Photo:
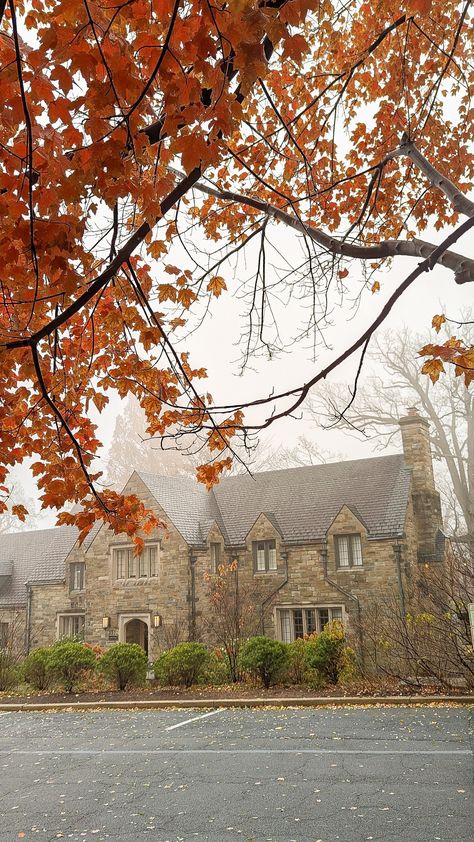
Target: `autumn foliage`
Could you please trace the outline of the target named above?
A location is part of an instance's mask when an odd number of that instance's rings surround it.
[[[293,267],[285,282],[309,302],[348,290],[352,261],[359,261],[363,283],[357,294],[383,287],[383,265],[390,259],[418,258],[418,267],[406,277],[369,331],[333,361],[363,350],[397,297],[422,273],[438,262],[458,284],[474,281],[474,263],[451,249],[473,223],[474,207],[465,194],[473,174],[471,98],[473,29],[469,4],[446,0],[348,0],[232,0],[210,4],[204,0],[126,0],[112,4],[87,0],[0,0],[0,247],[1,253],[0,356],[0,508],[11,504],[7,471],[22,460],[31,460],[44,508],[81,504],[80,516],[61,516],[61,523],[75,520],[84,536],[98,517],[130,535],[155,524],[138,501],[102,489],[96,457],[100,444],[90,410],[104,411],[112,392],[135,395],[146,413],[150,435],[203,433],[211,459],[199,469],[198,478],[210,487],[231,463],[234,436],[246,434],[244,407],[215,407],[204,386],[206,371],[175,344],[195,316],[199,319],[211,300],[232,292],[221,267],[227,256],[257,237],[264,253],[270,230],[279,225],[294,230],[303,244],[304,268]],[[254,311],[246,352],[267,346],[264,327],[269,295],[261,259],[254,278]],[[267,426],[302,403],[311,384],[297,384],[286,393],[262,398],[263,419],[254,426]],[[426,370],[433,378],[451,361],[462,372],[472,364],[472,349],[457,345],[428,348]],[[183,233],[195,232],[208,258],[194,260],[183,247]],[[421,239],[429,220],[449,233],[434,244]],[[310,330],[321,323],[311,307]]]

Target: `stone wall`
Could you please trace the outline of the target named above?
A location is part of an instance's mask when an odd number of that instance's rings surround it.
[[[48,646],[55,642],[58,636],[58,618],[60,614],[72,613],[68,592],[65,582],[57,583],[40,583],[31,585],[30,634],[30,650],[44,646]]]
[[[10,607],[0,607],[0,624],[7,624],[5,631],[5,650],[14,657],[18,657],[24,654],[26,645],[26,607],[22,606],[14,606]]]
[[[366,527],[349,508],[343,507],[328,531],[326,543],[296,546],[284,545],[277,527],[262,513],[248,535],[245,546],[225,550],[225,562],[237,559],[239,580],[242,587],[258,581],[262,589],[262,602],[266,597],[271,610],[264,613],[262,628],[269,636],[279,636],[277,610],[284,607],[342,607],[344,618],[349,627],[355,627],[359,617],[359,605],[363,615],[364,607],[384,588],[398,585],[394,539],[368,539]],[[363,566],[342,571],[336,567],[335,535],[360,533],[361,539]],[[277,551],[277,571],[255,573],[252,542],[275,539]],[[210,552],[200,552],[196,564],[198,616],[209,609],[207,576],[210,572]],[[400,540],[403,574],[415,564],[417,545],[413,512],[409,509],[404,538]],[[222,539],[218,528],[214,525],[209,534],[209,543]],[[325,548],[327,552],[327,566],[323,562]]]
[[[188,638],[190,622],[190,555],[188,545],[166,516],[138,475],[134,474],[124,490],[125,494],[136,494],[160,518],[168,522],[167,530],[158,529],[149,535],[142,535],[145,542],[160,545],[159,572],[157,578],[117,580],[113,566],[113,549],[131,544],[130,539],[125,535],[114,535],[110,529],[102,526],[84,556],[86,564],[86,591],[85,598],[86,620],[86,641],[106,647],[125,637],[125,622],[135,617],[146,623],[149,633],[149,655],[151,660],[171,641]],[[158,614],[162,619],[163,627],[155,629],[153,617]],[[110,627],[103,629],[103,617],[109,617]]]

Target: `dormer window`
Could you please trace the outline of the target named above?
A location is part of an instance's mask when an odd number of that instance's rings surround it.
[[[140,580],[157,577],[159,570],[159,544],[146,544],[140,556],[134,555],[134,546],[116,547],[112,549],[115,578],[119,580],[128,579],[136,579]]]
[[[85,562],[78,562],[70,564],[70,591],[83,591],[85,587]]]
[[[335,535],[336,565],[338,569],[347,569],[361,567],[363,563],[362,556],[362,551],[361,538],[360,534]]]
[[[269,540],[259,541],[253,542],[254,572],[258,573],[273,572],[277,570],[276,542],[273,538]]]

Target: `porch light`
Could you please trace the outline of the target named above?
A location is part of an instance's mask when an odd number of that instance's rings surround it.
[[[104,616],[102,619],[102,628],[105,629],[109,628],[110,626],[110,617],[108,616]]]
[[[159,614],[154,614],[153,618],[153,622],[154,628],[160,628],[162,625],[162,616]]]

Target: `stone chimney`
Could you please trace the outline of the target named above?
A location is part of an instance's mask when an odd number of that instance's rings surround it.
[[[410,407],[406,416],[401,418],[399,422],[401,428],[404,458],[412,473],[411,495],[413,506],[418,545],[418,561],[425,562],[442,560],[442,542],[441,538],[442,520],[440,497],[435,485],[432,458],[429,437],[429,424],[427,420],[419,415],[416,407]]]

